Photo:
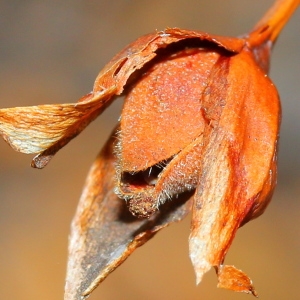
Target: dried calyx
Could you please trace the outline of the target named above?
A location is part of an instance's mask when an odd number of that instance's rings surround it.
[[[240,38],[214,36],[203,32],[171,28],[141,37],[118,54],[105,66],[96,79],[92,92],[81,99],[76,103],[0,109],[0,132],[4,138],[15,150],[26,153],[39,153],[33,162],[34,167],[43,168],[56,152],[78,134],[108,106],[115,96],[126,94],[119,125],[97,158],[91,169],[72,226],[65,300],[83,299],[136,249],[148,240],[158,231],[171,223],[182,219],[192,210],[191,234],[189,240],[190,254],[198,284],[211,266],[216,269],[220,287],[256,294],[251,281],[246,274],[232,266],[223,265],[226,254],[239,227],[262,213],[270,200],[276,183],[277,161],[277,145],[281,112],[277,90],[267,75],[271,48],[280,30],[300,2],[291,0],[279,0],[251,33]],[[132,214],[140,218],[133,221],[125,214],[123,202],[115,194],[126,201]],[[181,199],[188,194],[190,199]]]

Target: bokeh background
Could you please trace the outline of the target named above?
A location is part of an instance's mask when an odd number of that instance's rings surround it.
[[[248,31],[271,4],[272,0],[154,0],[150,1],[138,0],[90,1],[68,0],[0,0],[0,107],[6,107],[53,103],[73,102],[91,90],[95,76],[109,59],[130,42],[146,33],[172,26],[201,30],[224,35],[239,35]],[[116,122],[122,103],[119,99],[107,111],[58,154],[44,170],[31,169],[29,165],[32,157],[16,153],[0,139],[0,298],[25,300],[34,299],[53,300],[62,299],[67,256],[67,248],[69,228],[88,169]],[[280,146],[279,181],[273,201],[264,215],[240,229],[227,257],[226,263],[235,265],[245,271],[253,280],[261,300],[299,299],[300,239],[300,157],[300,98],[300,64],[300,11],[298,11],[283,31],[273,52],[271,70],[271,76],[282,95],[283,117]],[[188,255],[189,217],[187,219],[160,232],[154,239],[138,250],[117,270],[107,278],[89,299],[134,299],[185,299],[245,299],[250,296],[234,293],[216,288],[216,278],[213,271],[206,275],[200,286],[196,286],[194,274]]]

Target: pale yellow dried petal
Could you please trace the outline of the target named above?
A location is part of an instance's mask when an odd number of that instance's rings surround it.
[[[93,120],[99,115],[106,106],[106,104],[113,94],[114,88],[111,88],[104,91],[88,95],[76,103],[62,104],[41,105],[28,107],[19,107],[0,109],[0,133],[8,144],[15,150],[26,154],[39,153],[45,151],[49,151],[48,156],[52,155],[56,152],[78,134]],[[45,159],[39,156],[39,163],[35,166],[43,168],[50,158]]]

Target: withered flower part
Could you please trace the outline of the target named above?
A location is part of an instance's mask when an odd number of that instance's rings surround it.
[[[58,150],[78,134],[107,107],[116,96],[125,94],[126,98],[119,123],[91,168],[72,224],[65,294],[65,300],[84,299],[117,267],[138,247],[145,243],[161,229],[170,224],[181,220],[192,210],[191,234],[189,240],[190,254],[198,284],[211,266],[216,269],[220,287],[257,295],[251,281],[246,274],[232,266],[223,265],[224,259],[238,228],[247,222],[263,213],[271,198],[276,182],[277,148],[280,120],[280,104],[277,90],[267,75],[269,65],[270,51],[280,31],[298,5],[298,0],[282,0],[276,2],[251,33],[239,38],[215,36],[203,32],[171,28],[141,37],[118,54],[105,66],[96,79],[92,92],[75,103],[0,109],[0,131],[3,137],[15,150],[25,153],[38,153],[32,163],[32,167],[43,168]]]

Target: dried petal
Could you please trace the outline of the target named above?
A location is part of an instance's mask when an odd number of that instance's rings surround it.
[[[115,133],[114,133],[95,161],[89,173],[86,183],[76,214],[72,223],[72,227],[69,246],[69,258],[65,291],[65,300],[85,299],[98,285],[102,281],[117,267],[138,247],[142,245],[160,230],[170,224],[179,221],[184,218],[191,208],[191,201],[187,201],[190,195],[185,195],[176,201],[176,206],[171,202],[156,214],[149,219],[136,219],[129,213],[123,200],[120,200],[113,192],[114,186],[115,166],[114,168],[115,159],[112,153]]]
[[[129,45],[114,57],[104,68],[99,74],[95,81],[93,92],[101,91],[113,85],[117,85],[117,95],[121,94],[128,79],[135,71],[141,69],[145,64],[153,59],[157,54],[159,49],[164,49],[169,45],[183,41],[196,41],[196,43],[203,41],[211,43],[229,52],[238,53],[244,46],[246,41],[244,39],[224,37],[220,36],[210,35],[204,32],[198,31],[185,30],[177,28],[168,28],[162,31],[146,35],[141,37]]]
[[[35,158],[32,165],[38,168],[43,168],[55,153],[77,135],[93,120],[101,113],[106,106],[107,101],[110,99],[114,92],[114,87],[95,94],[90,94],[83,98],[78,103],[43,105],[27,107],[19,107],[3,109],[0,110],[0,132],[3,137],[14,150],[24,153],[42,153]]]
[[[192,224],[190,240],[190,256],[196,272],[197,284],[201,281],[203,275],[213,266],[219,267],[223,263],[225,256],[238,228],[245,222],[262,213],[270,199],[276,180],[276,140],[278,136],[280,117],[280,106],[277,91],[273,85],[255,63],[250,52],[244,51],[238,55],[227,58],[221,58],[211,75],[211,79],[204,95],[203,103],[207,124],[204,133],[204,148],[199,183],[194,198]]]

